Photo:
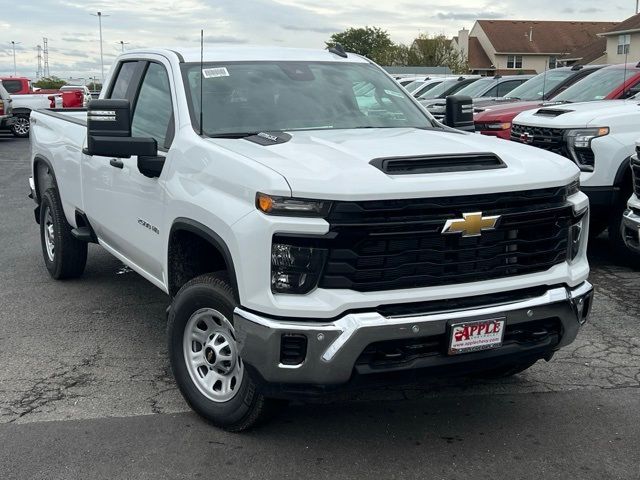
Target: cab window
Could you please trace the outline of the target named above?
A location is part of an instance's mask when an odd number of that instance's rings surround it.
[[[135,73],[138,65],[138,61],[131,61],[122,63],[108,98],[115,99],[126,99],[128,90]]]
[[[173,139],[173,112],[169,79],[166,69],[162,65],[155,63],[150,63],[143,79],[133,113],[132,124],[132,137],[138,137],[155,138],[160,149],[168,149]]]

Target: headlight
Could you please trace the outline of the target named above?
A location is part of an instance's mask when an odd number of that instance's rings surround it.
[[[582,171],[593,171],[595,167],[595,159],[591,147],[591,143],[593,139],[608,135],[610,131],[608,127],[602,127],[598,128],[594,128],[574,129],[567,131],[565,139],[570,155]]]
[[[326,217],[332,202],[308,199],[299,199],[287,197],[272,196],[258,192],[256,195],[256,207],[262,212],[269,215],[292,216],[315,217]]]
[[[567,197],[569,197],[576,194],[580,191],[580,181],[579,176],[567,186]]]
[[[278,242],[278,238],[274,238],[271,255],[271,288],[273,293],[283,293],[302,294],[307,293],[316,287],[328,252],[321,248],[297,246]]]
[[[486,130],[490,130],[501,131],[508,130],[512,127],[510,122],[504,122],[502,123],[490,123],[484,124],[483,123],[482,128]]]
[[[585,222],[588,215],[586,211],[579,219],[576,223],[572,224],[569,228],[569,236],[568,259],[570,263],[575,260],[580,251],[581,246],[583,242],[587,235],[587,233],[585,230]]]

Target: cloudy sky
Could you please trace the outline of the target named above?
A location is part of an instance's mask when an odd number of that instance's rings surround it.
[[[34,77],[37,66],[36,46],[42,43],[42,37],[48,37],[50,73],[62,77],[88,77],[100,74],[98,19],[89,15],[99,10],[110,16],[103,18],[104,56],[107,67],[121,50],[120,40],[126,42],[125,49],[147,46],[198,45],[200,28],[204,28],[208,44],[259,44],[323,48],[325,40],[333,33],[351,26],[375,25],[387,29],[394,41],[408,43],[420,33],[442,33],[453,35],[462,27],[470,28],[476,18],[497,19],[599,20],[616,21],[632,16],[635,6],[635,0],[534,0],[467,0],[459,2],[447,0],[140,0],[19,0],[0,10],[0,75],[13,74],[13,58],[11,41],[16,42],[16,58],[18,75]]]

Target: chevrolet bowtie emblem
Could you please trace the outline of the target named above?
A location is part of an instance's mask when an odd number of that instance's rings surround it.
[[[491,216],[483,217],[482,212],[476,212],[474,213],[464,213],[462,219],[457,219],[447,220],[442,231],[443,234],[458,233],[462,233],[462,237],[471,237],[481,235],[482,231],[495,229],[497,223],[502,216]]]

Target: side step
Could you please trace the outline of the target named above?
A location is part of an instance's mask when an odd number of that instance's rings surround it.
[[[71,234],[77,239],[84,242],[91,243],[95,243],[93,232],[90,228],[85,226],[86,227],[81,227],[75,228],[71,230]]]

